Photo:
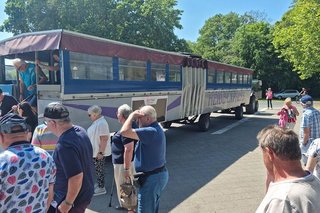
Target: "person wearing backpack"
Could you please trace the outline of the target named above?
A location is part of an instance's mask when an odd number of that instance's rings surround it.
[[[296,117],[299,116],[299,113],[297,109],[292,103],[291,97],[290,99],[289,97],[285,99],[284,104],[284,105],[281,110],[277,113],[280,117],[279,122],[279,126],[283,128],[288,128],[292,130],[293,130],[296,123]]]

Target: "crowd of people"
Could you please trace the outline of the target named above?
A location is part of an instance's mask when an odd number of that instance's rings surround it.
[[[320,193],[320,112],[313,107],[314,102],[313,98],[307,92],[305,88],[300,93],[301,97],[299,101],[303,109],[301,118],[299,136],[293,130],[299,113],[296,107],[292,103],[291,99],[287,98],[284,105],[277,114],[280,116],[279,124],[267,127],[260,131],[257,137],[261,149],[263,154],[263,160],[267,170],[266,185],[266,195],[258,208],[256,213],[275,212],[320,212],[320,206],[318,200]]]
[[[112,141],[107,121],[103,116],[101,107],[94,105],[87,109],[89,118],[92,122],[91,126],[86,130],[72,123],[68,109],[62,104],[58,102],[53,102],[46,106],[42,115],[45,122],[31,129],[28,123],[30,109],[21,104],[13,105],[14,110],[9,110],[0,118],[0,143],[4,150],[0,155],[0,166],[1,180],[0,212],[47,212],[51,213],[58,212],[84,212],[90,203],[93,196],[107,193],[105,188],[104,165],[106,157],[112,155],[112,160],[119,204],[116,208],[133,212],[158,212],[160,196],[168,181],[168,172],[165,166],[166,162],[166,141],[164,133],[157,120],[156,110],[151,106],[145,106],[133,112],[128,104],[118,107],[117,116],[122,128],[114,134]],[[122,185],[127,182],[132,183],[136,172],[139,176],[138,181],[139,183],[136,206],[128,208],[122,197]],[[33,137],[29,135],[33,129]],[[93,180],[95,175],[97,180]]]

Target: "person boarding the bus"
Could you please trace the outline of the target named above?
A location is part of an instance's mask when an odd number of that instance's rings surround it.
[[[56,181],[54,187],[54,199],[49,210],[49,213],[53,213],[57,210],[63,213],[68,212],[84,213],[86,208],[90,204],[94,191],[93,176],[92,172],[93,168],[93,163],[92,158],[93,152],[89,137],[84,129],[71,123],[68,110],[63,104],[56,102],[52,102],[44,110],[44,121],[48,127],[59,139],[54,152],[53,156],[57,169]]]
[[[145,174],[139,178],[140,186],[138,192],[138,204],[137,211],[140,213],[151,213],[158,212],[161,193],[164,189],[168,181],[169,176],[168,171],[165,165],[166,161],[166,140],[164,132],[157,120],[157,114],[155,109],[151,106],[143,106],[140,110],[136,110],[130,114],[128,118],[123,125],[119,133],[124,137],[130,138],[138,140],[135,151],[134,161],[135,169],[137,173],[141,172]],[[132,128],[132,122],[137,120],[139,124],[139,128],[135,129]]]
[[[40,67],[36,67],[36,65],[31,63],[27,63],[23,60],[19,58],[15,58],[12,62],[15,68],[18,72],[19,73],[19,77],[20,87],[19,85],[20,93],[20,101],[28,97],[29,98],[30,96],[30,100],[25,100],[30,103],[34,110],[36,111],[37,101],[36,90],[37,82],[38,84],[42,84],[44,83],[48,80],[46,76],[43,72]],[[24,90],[25,86],[27,90],[26,96],[24,96]],[[39,79],[38,83],[36,77],[36,76],[38,75]],[[37,69],[37,73],[36,75],[36,71]]]

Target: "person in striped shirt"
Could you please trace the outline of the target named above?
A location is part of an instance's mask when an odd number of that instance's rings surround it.
[[[47,127],[45,124],[40,124],[35,128],[31,142],[32,145],[39,147],[45,150],[51,155],[52,155],[55,149],[57,141],[58,141],[58,137],[51,132]]]

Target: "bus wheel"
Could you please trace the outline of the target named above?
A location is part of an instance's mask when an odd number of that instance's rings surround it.
[[[169,121],[161,123],[162,127],[165,128],[170,128],[172,123],[171,121]]]
[[[204,132],[209,130],[210,126],[210,113],[206,113],[208,114],[204,114],[200,115],[200,117],[198,123],[199,130]]]
[[[243,117],[243,107],[241,106],[239,106],[235,108],[235,117],[237,120],[241,120]]]
[[[252,97],[249,104],[247,105],[246,106],[246,113],[249,114],[254,114],[256,106],[256,101],[254,97]]]
[[[258,112],[259,106],[259,102],[257,100],[256,102],[254,111],[257,112]]]

